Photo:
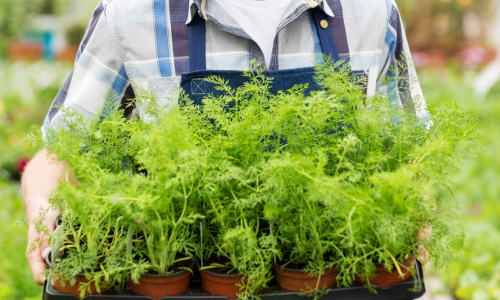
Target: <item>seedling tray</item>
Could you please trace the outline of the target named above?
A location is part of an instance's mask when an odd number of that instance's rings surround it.
[[[421,264],[417,260],[416,267],[416,272],[415,276],[403,282],[394,284],[387,288],[375,287],[376,294],[371,292],[361,284],[355,283],[350,287],[344,288],[333,288],[320,298],[322,300],[410,300],[422,297],[426,293],[422,268]],[[164,300],[228,300],[228,298],[207,293],[202,288],[199,274],[195,274],[189,290],[184,294],[177,296],[165,297]],[[118,291],[109,291],[103,294],[87,296],[84,300],[116,300],[120,299],[127,300],[151,300],[152,298],[136,294],[127,289],[123,289]],[[259,295],[262,300],[302,300],[313,299],[296,293],[285,292],[271,282],[270,287],[266,289]],[[57,292],[49,280],[45,283],[43,300],[73,300],[80,299],[73,295]],[[417,289],[415,292],[415,282]]]

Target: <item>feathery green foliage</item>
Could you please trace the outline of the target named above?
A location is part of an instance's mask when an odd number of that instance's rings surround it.
[[[258,66],[245,74],[249,82],[235,89],[217,76],[206,79],[225,95],[205,97],[203,107],[196,106],[181,92],[180,107],[167,109],[158,105],[153,94],[143,90],[136,101],[148,112],[150,121],[125,119],[114,107],[115,99],[110,95],[101,114],[104,118],[86,121],[79,113],[69,111],[64,127],[50,133],[46,147],[72,170],[72,180],[61,184],[52,200],[65,214],[64,233],[74,239],[66,239],[67,258],[56,262],[55,270],[70,282],[79,271],[106,285],[123,285],[130,273],[135,281],[146,272],[169,274],[175,271],[175,263],[185,258],[198,257],[205,263],[219,257],[219,262],[204,267],[236,271],[246,278],[242,283],[240,298],[254,297],[272,278],[272,260],[302,265],[309,274],[323,274],[325,270],[335,266],[340,272],[339,285],[352,284],[351,273],[370,280],[377,264],[384,264],[387,269],[407,272],[401,264],[421,243],[429,250],[437,265],[445,266],[450,258],[461,246],[461,227],[446,220],[454,211],[454,200],[446,192],[464,157],[475,152],[467,145],[480,137],[476,118],[453,105],[442,108],[432,108],[430,119],[417,119],[415,103],[407,106],[393,106],[385,95],[367,97],[363,90],[363,80],[351,76],[348,67],[327,59],[323,66],[318,66],[316,79],[324,90],[305,97],[306,85],[275,94],[270,93],[271,78],[267,78]],[[420,240],[416,232],[433,227],[433,238]]]

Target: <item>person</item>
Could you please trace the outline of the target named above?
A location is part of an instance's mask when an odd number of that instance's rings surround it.
[[[350,64],[352,75],[366,79],[364,86],[368,97],[378,93],[392,95],[389,100],[398,105],[413,104],[414,113],[421,119],[427,118],[428,114],[415,71],[410,62],[410,54],[399,11],[395,2],[390,0],[145,0],[103,0],[94,11],[80,46],[73,70],[57,95],[43,124],[43,133],[60,125],[65,116],[61,107],[75,109],[90,118],[98,116],[106,94],[111,90],[122,104],[134,97],[134,92],[145,88],[153,91],[159,104],[167,107],[176,105],[180,86],[198,105],[205,95],[216,91],[202,79],[212,74],[236,82],[241,81],[241,70],[251,70],[254,61],[266,67],[266,74],[274,78],[275,89],[285,90],[298,83],[309,83],[311,90],[319,89],[313,79],[315,65],[323,63],[325,56]],[[39,214],[41,210],[49,207],[48,199],[52,190],[68,175],[64,165],[53,163],[46,150],[40,150],[27,167],[21,183],[28,222],[32,222]],[[44,259],[50,248],[46,242],[34,252],[26,254],[35,282],[43,285],[45,264]],[[43,222],[52,230],[58,213],[52,210]],[[140,106],[125,110],[127,115],[146,117]],[[29,226],[28,244],[40,237],[33,224]]]

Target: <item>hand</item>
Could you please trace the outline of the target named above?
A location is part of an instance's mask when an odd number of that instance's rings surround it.
[[[36,284],[42,286],[46,280],[45,271],[47,267],[45,259],[51,249],[49,245],[49,238],[44,232],[38,233],[36,228],[34,224],[30,224],[28,234],[28,248],[26,252],[26,259],[28,260],[29,266],[32,272],[33,277]],[[61,212],[53,211],[52,210],[47,213],[43,223],[47,228],[50,234],[55,230],[55,223],[57,218]],[[35,250],[31,252],[28,250],[33,243],[38,240],[43,240],[42,244],[37,246]]]
[[[49,157],[46,149],[41,149],[33,158],[26,168],[22,178],[21,185],[26,213],[26,218],[30,224],[40,215],[40,209],[46,209],[51,206],[48,200],[53,190],[58,186],[59,180],[65,180],[67,172],[67,168],[62,164],[53,163],[57,161],[56,157]],[[50,250],[48,244],[48,236],[45,234],[39,234],[36,229],[35,225],[30,225],[28,235],[28,248],[39,239],[44,240],[41,247],[37,247],[34,251],[30,253],[26,252],[26,256],[35,281],[39,285],[43,285],[45,278],[45,268],[46,270],[45,258]],[[55,229],[55,221],[60,212],[50,211],[46,215],[43,224],[47,226],[49,234]]]
[[[417,236],[419,240],[429,242],[432,234],[432,227],[429,227],[417,232]],[[419,245],[418,250],[419,248],[419,255],[420,259],[423,263],[427,263],[429,258],[428,250],[423,245]]]

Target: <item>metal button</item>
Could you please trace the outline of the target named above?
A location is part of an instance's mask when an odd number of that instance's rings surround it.
[[[328,24],[329,25],[327,20],[321,20],[320,22],[320,26],[324,29],[328,28]]]

